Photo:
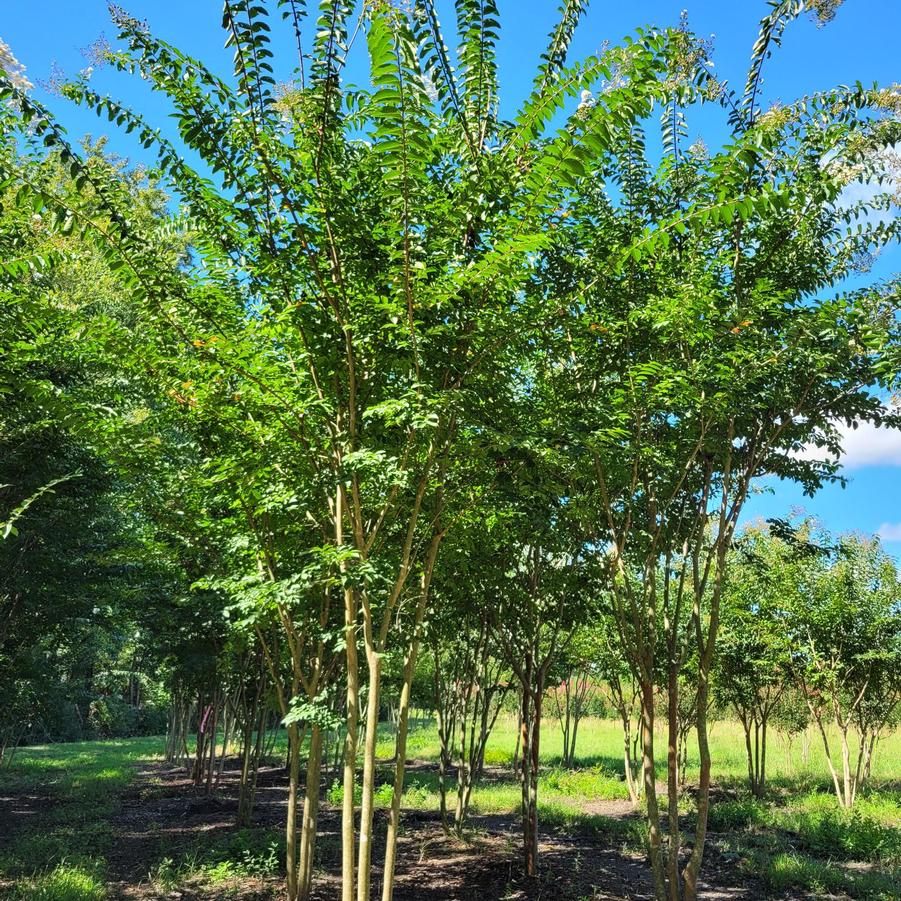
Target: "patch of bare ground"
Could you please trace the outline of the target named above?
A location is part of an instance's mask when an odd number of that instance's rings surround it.
[[[106,855],[110,898],[132,901],[195,901],[224,898],[252,901],[283,898],[282,880],[275,876],[231,876],[226,873],[214,882],[196,870],[198,862],[216,861],[224,848],[232,857],[245,840],[258,847],[279,839],[286,808],[286,775],[280,767],[261,770],[252,826],[243,832],[235,825],[238,781],[237,761],[229,761],[216,791],[210,795],[193,785],[183,769],[152,762],[144,763],[108,823],[114,840]],[[540,839],[540,874],[532,879],[521,875],[519,823],[513,815],[475,816],[464,840],[445,833],[436,812],[406,810],[399,844],[395,898],[400,901],[637,901],[653,898],[644,855],[634,853],[594,830],[575,827],[545,828]],[[340,811],[323,799],[320,820],[314,901],[336,901],[340,896]],[[733,861],[721,857],[712,847],[706,866],[705,901],[737,901],[764,897],[758,886],[746,886]],[[616,800],[586,800],[579,806],[583,813],[622,820],[635,815],[627,802]],[[8,807],[31,822],[42,813],[38,799],[24,798],[13,801],[4,799]],[[380,810],[375,818],[378,839],[384,841],[385,816]],[[162,864],[179,874],[175,879],[157,879]],[[411,771],[428,771],[432,764],[415,760]],[[380,871],[373,876],[374,893],[380,890]],[[373,859],[382,857],[377,843]]]
[[[54,799],[48,794],[37,791],[31,791],[18,793],[0,790],[0,823],[3,827],[0,831],[0,848],[7,842],[11,840],[18,830],[38,822],[52,811],[55,805]]]

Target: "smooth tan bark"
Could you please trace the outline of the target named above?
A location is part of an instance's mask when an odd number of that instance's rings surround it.
[[[633,805],[637,808],[640,802],[640,793],[633,770],[633,766],[631,750],[631,724],[628,717],[623,720],[624,759],[624,768],[626,781],[630,799]]]
[[[289,901],[298,901],[297,842],[297,802],[299,790],[300,752],[299,725],[295,722],[288,725],[289,786],[285,833],[286,839],[286,888]]]
[[[308,901],[312,887],[313,863],[318,822],[320,780],[323,745],[323,736],[319,726],[314,725],[312,729],[308,754],[299,856],[297,895],[298,901]]]
[[[406,747],[412,686],[419,647],[419,633],[426,603],[421,602],[418,608],[413,641],[408,651],[404,669],[404,678],[399,702],[395,756],[395,767],[392,800],[389,816],[386,843],[382,890],[382,901],[392,901],[395,876],[397,844],[400,822],[400,804],[404,787],[406,756]]]
[[[649,857],[652,873],[656,901],[666,901],[666,883],[664,866],[662,858],[662,840],[660,828],[654,756],[654,707],[653,686],[650,682],[642,686],[641,719],[642,741],[642,773],[649,841]]]
[[[679,874],[679,857],[681,842],[678,805],[679,797],[679,696],[678,667],[672,660],[668,667],[668,699],[667,792],[668,820],[669,826],[667,864],[667,874],[669,897],[670,901],[680,901],[681,897]]]
[[[709,686],[706,675],[702,674],[699,680],[698,692],[697,727],[700,767],[697,806],[697,822],[695,838],[691,855],[683,873],[684,901],[697,901],[697,884],[704,851],[709,811],[709,799],[711,776],[711,756],[710,752],[707,719],[707,712],[709,701]]]
[[[356,606],[353,589],[346,588],[345,596],[346,679],[346,731],[344,757],[342,813],[342,901],[355,901],[355,820],[354,797],[356,782],[356,763],[359,709],[359,677],[356,647]]]
[[[375,779],[381,669],[381,656],[373,649],[367,648],[367,659],[369,678],[366,718],[366,730],[363,755],[363,768],[357,871],[357,901],[369,901],[370,895]]]

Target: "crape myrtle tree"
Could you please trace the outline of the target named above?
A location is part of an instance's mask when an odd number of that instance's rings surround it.
[[[453,829],[460,834],[466,825],[473,790],[482,774],[487,741],[512,687],[510,673],[492,623],[492,608],[505,588],[502,551],[485,540],[484,508],[476,504],[465,522],[448,539],[434,583],[435,609],[428,620],[427,639],[432,661],[433,697],[440,747],[438,782],[442,823],[447,830],[451,828],[447,799],[449,774],[456,769],[456,798],[452,814]]]
[[[352,2],[323,3],[314,24],[304,3],[227,0],[222,23],[235,54],[234,73],[225,79],[151,34],[146,25],[113,8],[121,44],[104,57],[117,70],[140,76],[171,102],[176,124],[168,135],[80,79],[62,89],[67,96],[94,109],[137,139],[155,158],[162,180],[183,205],[179,224],[191,230],[191,259],[175,272],[164,252],[165,235],[134,219],[127,193],[103,171],[85,164],[47,112],[6,79],[1,92],[19,105],[21,131],[58,152],[78,185],[102,200],[106,218],[100,223],[48,188],[25,177],[18,198],[97,241],[134,301],[132,329],[158,383],[191,403],[191,389],[216,397],[222,414],[259,426],[267,446],[298,462],[287,478],[303,475],[290,494],[317,537],[304,548],[306,563],[338,590],[344,618],[346,698],[342,887],[344,900],[370,898],[374,772],[381,660],[388,651],[405,652],[413,672],[419,625],[428,607],[430,577],[443,534],[443,473],[461,425],[479,421],[484,401],[516,371],[516,341],[540,316],[520,287],[534,269],[534,251],[548,241],[548,218],[599,157],[671,93],[665,77],[674,42],[667,32],[644,32],[617,49],[567,67],[566,51],[585,4],[564,2],[528,99],[510,122],[500,122],[494,49],[499,27],[495,3],[464,0],[455,5],[460,49],[453,67],[431,0],[401,10],[386,1],[366,3],[358,20]],[[273,569],[261,548],[263,582],[296,668],[323,664],[297,645],[296,601],[295,572]],[[281,11],[297,39],[297,57],[283,67],[289,81],[276,87],[270,15]],[[353,92],[341,80],[350,45],[364,34],[371,87]],[[383,898],[390,898],[404,756],[400,752],[383,879]],[[608,89],[556,134],[548,126],[566,103],[607,78]],[[361,816],[354,825],[361,678],[367,682]],[[293,899],[309,889],[299,881],[292,840],[288,850],[288,893]],[[328,593],[319,581],[319,618],[304,606],[300,621],[324,621]],[[309,680],[294,672],[291,692]]]
[[[731,552],[723,598],[720,636],[717,652],[715,687],[719,702],[734,711],[743,727],[748,765],[749,788],[754,796],[763,797],[766,785],[767,736],[770,722],[791,682],[791,645],[782,603],[792,592],[791,580],[795,556],[787,543],[771,540],[767,530],[749,528],[737,539],[735,549]]]
[[[603,686],[607,700],[619,719],[622,727],[624,776],[630,800],[637,810],[640,803],[642,782],[640,778],[641,756],[639,748],[641,738],[640,729],[640,685],[634,675],[621,643],[615,621],[611,611],[609,598],[602,596],[603,600],[592,630],[592,655],[595,669]]]
[[[138,609],[152,626],[157,646],[166,661],[175,703],[168,751],[171,759],[188,759],[188,734],[197,734],[192,771],[197,784],[211,788],[223,761],[211,739],[220,725],[235,724],[234,697],[224,688],[238,662],[230,659],[225,610],[231,606],[241,613],[249,595],[259,601],[261,623],[252,627],[258,655],[263,653],[263,633],[276,614],[265,603],[273,592],[248,592],[247,577],[258,582],[273,571],[261,563],[271,557],[272,510],[281,512],[280,535],[296,540],[283,521],[303,520],[292,493],[284,491],[284,469],[266,446],[271,437],[260,429],[252,395],[244,405],[203,358],[175,352],[164,331],[139,327],[139,311],[127,299],[129,292],[120,263],[73,226],[79,220],[89,223],[93,233],[106,230],[118,215],[107,194],[113,189],[154,251],[159,271],[175,275],[187,238],[184,229],[174,230],[161,220],[162,195],[139,171],[129,172],[91,147],[79,181],[53,152],[46,160],[10,157],[9,171],[18,171],[18,182],[56,198],[42,215],[11,202],[6,208],[11,246],[5,265],[20,298],[7,322],[29,338],[13,360],[27,373],[37,407],[72,430],[117,473],[123,487],[119,503],[140,529],[147,554],[167,563],[180,576],[162,589],[149,587]],[[242,782],[241,817],[247,818],[261,748],[255,739]],[[268,714],[266,680],[251,706],[263,720]],[[35,358],[56,375],[42,380]],[[243,751],[247,751],[253,730],[242,730]],[[281,649],[296,646],[278,642],[274,657],[281,663]],[[149,604],[151,593],[168,600]],[[139,562],[132,553],[129,571]]]
[[[551,675],[554,683],[551,688],[555,712],[559,721],[563,742],[561,762],[564,767],[574,767],[576,759],[576,747],[579,724],[584,717],[596,711],[600,693],[594,657],[594,631],[590,626],[579,629],[561,656]]]
[[[717,674],[717,694],[734,708],[745,729],[751,791],[760,796],[765,788],[766,728],[772,717],[790,734],[817,724],[839,804],[851,808],[859,787],[869,775],[873,750],[882,731],[894,720],[899,702],[898,657],[899,639],[899,588],[895,566],[876,541],[853,535],[833,539],[811,519],[798,522],[771,520],[766,527],[747,529],[736,544],[727,582]],[[839,736],[841,770],[835,765],[829,727]]]
[[[583,546],[577,513],[561,495],[553,463],[548,467],[547,457],[528,445],[518,449],[526,464],[513,470],[507,488],[516,492],[505,500],[502,496],[489,521],[485,540],[503,551],[503,587],[491,608],[492,627],[519,697],[521,811],[525,872],[530,876],[538,873],[538,786],[541,730],[547,691],[552,687],[553,668],[564,658],[598,593],[600,568]]]
[[[792,665],[794,674],[821,737],[837,800],[846,810],[853,807],[859,788],[869,774],[873,751],[880,734],[892,720],[899,705],[901,658],[901,592],[896,565],[876,540],[853,535],[841,536],[834,542],[824,533],[815,538],[833,548],[831,553],[808,558],[796,569],[797,587],[788,600],[788,624],[793,646]],[[829,729],[831,725],[838,736],[841,762],[837,769]],[[856,755],[851,737],[857,732]]]
[[[802,4],[785,2],[764,19],[743,93],[706,83],[706,96],[724,105],[733,132],[722,150],[684,144],[684,108],[697,94],[685,89],[663,116],[664,158],[651,163],[643,129],[636,126],[596,167],[594,190],[580,193],[560,211],[553,248],[544,254],[536,287],[560,305],[559,325],[548,329],[542,387],[553,394],[559,418],[556,432],[583,455],[583,466],[569,493],[584,508],[595,508],[594,524],[585,539],[614,564],[613,609],[619,637],[641,693],[644,791],[656,898],[694,898],[704,849],[710,782],[707,712],[728,551],[752,481],[768,473],[798,481],[810,492],[835,475],[836,465],[797,455],[804,445],[840,451],[838,423],[862,420],[897,422],[875,390],[891,386],[897,367],[896,283],[835,293],[835,286],[857,271],[860,261],[895,237],[896,223],[879,215],[893,204],[890,191],[877,191],[871,207],[842,200],[845,186],[882,177],[881,155],[899,138],[898,92],[842,87],[761,111],[759,91],[764,60]],[[677,782],[679,673],[689,648],[697,660],[697,728],[700,764],[695,839],[682,874]],[[668,699],[668,837],[663,847],[655,780],[654,683],[657,670],[665,670]],[[696,45],[685,44],[688,58],[699,52]]]

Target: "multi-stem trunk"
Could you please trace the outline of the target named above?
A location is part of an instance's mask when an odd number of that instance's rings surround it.
[[[623,756],[625,777],[631,803],[637,808],[640,800],[640,790],[633,767],[631,724],[631,718],[627,711],[621,717],[623,728]]]
[[[763,797],[766,790],[766,768],[767,746],[767,731],[768,719],[765,714],[761,719],[761,739],[759,760],[758,783],[760,797]]]
[[[563,745],[562,762],[565,767],[571,766],[571,752],[570,748],[571,730],[571,701],[570,680],[568,677],[564,682],[564,704],[562,730],[563,732]]]
[[[849,809],[853,806],[855,791],[856,788],[852,771],[850,745],[848,738],[848,729],[847,725],[843,723],[839,723],[839,728],[841,739],[842,767],[843,767],[843,794],[842,803],[845,808]]]
[[[752,720],[750,714],[743,711],[739,711],[740,720],[742,724],[744,734],[749,787],[753,795],[757,796],[755,760],[752,739]]]
[[[433,536],[421,575],[420,596],[415,612],[412,638],[405,657],[403,682],[398,707],[398,724],[396,740],[394,781],[391,806],[389,814],[383,874],[382,901],[391,901],[393,895],[400,813],[400,803],[403,792],[406,761],[406,744],[409,722],[409,713],[413,681],[419,649],[421,628],[428,605],[432,575],[443,533],[437,533]]]
[[[537,873],[537,787],[537,779],[533,777],[533,770],[537,768],[537,751],[532,747],[536,737],[532,681],[534,669],[531,656],[527,656],[524,667],[521,694],[521,713],[520,717],[521,731],[521,808],[525,874],[532,876]]]
[[[220,756],[216,773],[214,785],[214,789],[218,790],[226,759],[231,742],[236,714],[236,706],[233,710],[233,705],[229,703],[229,699],[226,694],[223,704],[223,733],[222,752]]]
[[[243,696],[242,760],[239,794],[237,822],[239,826],[249,826],[253,805],[256,782],[256,776],[259,764],[263,727],[263,711],[261,707],[261,700],[263,680],[263,672],[260,670],[251,704],[248,708],[246,691]],[[256,736],[254,737],[254,726],[256,726]]]
[[[205,792],[208,796],[212,790],[212,781],[215,764],[215,759],[217,739],[219,703],[219,696],[218,691],[213,695],[212,708],[212,720],[209,731],[209,736],[208,755],[206,767],[205,786]]]
[[[575,766],[577,742],[578,729],[584,710],[583,706],[586,700],[587,686],[580,689],[577,682],[576,689],[576,694],[573,712],[572,730],[570,740],[570,766]]]
[[[861,737],[862,746],[866,746],[866,750],[861,781],[866,782],[870,779],[875,748],[879,733],[878,729],[872,729],[868,739],[863,734]]]
[[[536,876],[538,871],[538,832],[537,807],[540,742],[541,696],[538,688],[524,687],[523,724],[522,790],[524,857],[526,876]]]
[[[816,723],[820,733],[823,743],[827,765],[833,781],[834,790],[838,801],[841,806],[846,806],[842,788],[838,773],[833,762],[830,745],[821,709],[808,700],[808,705],[813,719]]]
[[[531,732],[530,753],[529,808],[529,814],[531,846],[530,850],[531,866],[528,871],[529,875],[537,875],[538,861],[538,821],[537,808],[540,750],[540,733],[544,685],[540,681],[536,688],[533,703],[533,719]]]
[[[518,776],[520,772],[522,733],[522,710],[520,705],[517,715],[516,740],[512,762],[512,769],[514,777]]]

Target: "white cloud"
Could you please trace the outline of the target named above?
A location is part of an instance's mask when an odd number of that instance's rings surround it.
[[[877,427],[870,423],[864,422],[859,424],[857,430],[841,425],[843,453],[841,460],[846,468],[857,468],[869,466],[901,466],[901,430],[895,428]]]
[[[889,542],[901,542],[901,523],[892,523],[886,522],[881,525],[877,531],[877,535],[884,541]]]
[[[861,422],[856,429],[842,423],[837,426],[840,433],[843,452],[840,461],[845,469],[853,469],[871,466],[901,466],[901,429],[878,427],[868,422]],[[809,446],[799,456],[805,459],[823,459],[827,456],[822,449]]]

